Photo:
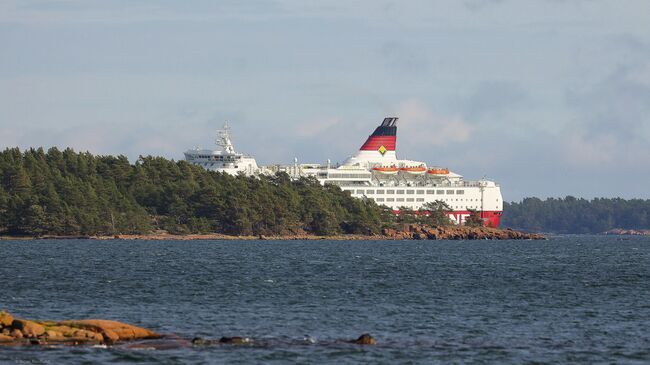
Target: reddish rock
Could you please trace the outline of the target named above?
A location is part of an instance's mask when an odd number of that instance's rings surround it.
[[[65,339],[64,334],[60,332],[49,330],[47,330],[43,336],[49,340],[61,340]]]
[[[21,331],[17,329],[13,329],[10,334],[10,336],[16,339],[22,339],[23,337],[23,335]]]
[[[104,342],[109,343],[113,343],[120,340],[118,339],[120,339],[118,334],[113,331],[109,329],[104,329],[102,333],[104,340]]]
[[[115,338],[116,335],[119,341],[145,339],[149,339],[160,338],[160,335],[152,331],[142,328],[115,321],[90,319],[91,320],[72,320],[59,322],[61,325],[70,326],[102,333],[109,331],[109,337]]]
[[[4,311],[0,311],[0,328],[3,327],[11,327],[14,319],[12,315],[9,313]]]
[[[613,229],[602,233],[602,234],[609,235],[638,235],[649,236],[650,234],[650,230],[628,230],[622,229],[618,228],[620,229]]]
[[[12,324],[12,327],[21,331],[24,337],[29,338],[34,338],[44,334],[46,329],[41,325],[35,322],[26,320],[19,319],[15,319]]]
[[[374,345],[376,344],[376,340],[369,334],[362,334],[360,337],[353,341],[353,343],[363,345]]]
[[[470,239],[474,240],[483,239],[544,239],[543,235],[537,234],[524,233],[508,229],[503,230],[487,227],[449,226],[432,227],[427,225],[403,224],[401,230],[397,230],[390,228],[383,228],[382,233],[383,237],[396,240],[415,239],[429,239],[433,240],[438,239],[444,239],[461,240]]]
[[[44,335],[38,338],[46,339],[49,342],[72,342],[77,344],[86,343],[105,343],[104,338],[102,334],[91,330],[77,329],[72,329],[72,331],[60,331],[48,330]],[[60,328],[66,328],[68,327],[62,326],[57,327]]]
[[[10,327],[4,327],[1,335],[4,340],[10,339],[15,342],[24,338],[29,339],[29,343],[36,344],[53,343],[77,345],[81,344],[104,343],[111,344],[117,341],[121,341],[162,338],[163,337],[149,330],[119,322],[104,320],[81,320],[56,322],[52,321],[32,321],[21,319],[13,319]],[[2,315],[5,320],[10,317],[3,311]]]
[[[1,334],[0,335],[0,342],[12,342],[16,340],[12,337],[7,335]]]

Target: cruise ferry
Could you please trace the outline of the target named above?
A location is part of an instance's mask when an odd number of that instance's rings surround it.
[[[443,201],[452,209],[448,214],[451,220],[458,224],[463,224],[472,211],[478,211],[486,226],[498,227],[503,209],[503,204],[500,186],[493,181],[485,179],[470,181],[444,167],[429,165],[420,161],[398,159],[396,151],[398,117],[386,117],[367,139],[356,154],[350,157],[341,165],[333,166],[329,161],[325,164],[299,164],[295,159],[293,164],[283,165],[258,166],[253,157],[235,151],[231,141],[227,125],[218,133],[217,144],[223,149],[215,151],[196,149],[185,151],[185,160],[203,167],[209,170],[251,176],[284,172],[294,179],[305,177],[313,177],[323,184],[333,184],[348,192],[353,197],[373,200],[380,205],[384,205],[397,212],[404,208],[416,211],[428,202]]]
[[[201,166],[208,170],[227,173],[232,175],[243,174],[249,176],[257,175],[264,172],[257,164],[255,159],[251,156],[236,152],[230,136],[230,129],[226,121],[222,130],[218,130],[215,144],[222,149],[218,150],[201,149],[196,147],[183,153],[187,162]]]

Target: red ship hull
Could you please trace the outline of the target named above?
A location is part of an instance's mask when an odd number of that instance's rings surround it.
[[[480,211],[480,215],[485,227],[499,228],[501,216],[503,211]],[[454,211],[448,213],[449,218],[456,224],[464,224],[465,220],[472,214],[468,211]],[[401,212],[398,210],[394,210],[393,213],[398,214]],[[422,213],[416,212],[417,215]],[[423,213],[428,215],[428,212]]]
[[[499,227],[502,211],[480,211],[480,215],[483,220],[486,227],[490,227],[497,228]],[[449,213],[448,214],[450,219],[456,223],[463,224],[468,216],[469,218],[470,212],[468,211],[454,211]]]

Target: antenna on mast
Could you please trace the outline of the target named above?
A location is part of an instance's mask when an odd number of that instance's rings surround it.
[[[222,147],[224,152],[231,154],[235,153],[234,147],[231,141],[230,136],[230,128],[227,120],[226,120],[222,129],[217,132],[217,137],[216,144]]]

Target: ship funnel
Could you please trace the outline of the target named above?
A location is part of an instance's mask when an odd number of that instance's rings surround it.
[[[376,151],[383,155],[388,151],[395,151],[396,145],[396,140],[397,128],[396,124],[399,118],[395,117],[386,117],[383,121],[368,138],[359,150],[364,151]]]
[[[360,149],[357,154],[351,157],[346,161],[345,165],[369,165],[392,166],[397,165],[396,152],[396,140],[397,128],[396,124],[399,119],[396,117],[386,117],[382,122],[367,139]]]

